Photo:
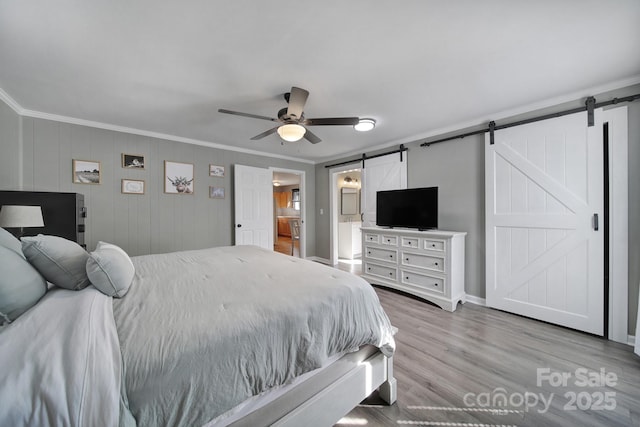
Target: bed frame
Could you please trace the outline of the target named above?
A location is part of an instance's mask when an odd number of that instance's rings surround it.
[[[272,425],[280,427],[298,427],[302,425],[325,426],[332,426],[373,392],[377,389],[382,399],[391,406],[397,399],[397,387],[393,372],[393,358],[384,356],[376,347],[367,345],[362,347],[358,352],[347,354],[317,374],[294,386],[283,395],[261,408],[228,425],[236,427],[263,426]]]

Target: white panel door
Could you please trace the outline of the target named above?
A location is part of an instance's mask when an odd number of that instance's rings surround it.
[[[376,222],[376,195],[377,191],[403,189],[407,189],[407,157],[405,152],[402,156],[402,162],[400,153],[395,153],[365,161],[365,166],[362,170],[362,186],[361,190],[362,204],[362,226],[375,226]]]
[[[501,130],[495,132],[495,144],[491,145],[487,133],[485,156],[487,273],[486,300],[488,306],[599,335],[603,335],[604,291],[604,240],[602,227],[596,227],[595,214],[603,221],[603,151],[601,110],[595,110],[596,126],[587,127],[587,112],[579,113]]]
[[[273,250],[273,203],[272,172],[267,169],[239,165],[235,165],[234,169],[235,225],[235,245],[254,245]]]

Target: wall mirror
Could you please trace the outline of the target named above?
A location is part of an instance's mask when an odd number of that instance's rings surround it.
[[[354,188],[350,188],[343,187],[341,190],[341,215],[353,215],[358,214],[358,189]]]

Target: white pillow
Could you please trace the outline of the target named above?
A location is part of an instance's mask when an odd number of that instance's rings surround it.
[[[97,246],[95,251],[92,251],[86,263],[86,271],[90,281],[96,288],[106,295],[120,298],[126,294],[132,282],[135,272],[135,268],[127,253],[118,246],[100,241]]]
[[[11,249],[0,245],[0,290],[0,325],[11,322],[37,303],[47,290],[46,282],[34,267],[27,262],[22,255],[17,253]]]
[[[22,251],[22,245],[20,241],[12,234],[3,228],[0,228],[0,246],[2,246],[12,250],[19,254],[24,259],[26,259]]]
[[[26,258],[46,280],[59,287],[74,290],[84,289],[89,283],[85,268],[88,254],[78,243],[56,236],[40,234],[36,236],[22,237],[22,250]]]

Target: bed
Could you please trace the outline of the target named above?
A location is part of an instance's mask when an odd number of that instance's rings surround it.
[[[33,255],[33,241],[53,240],[46,236],[24,238],[21,247],[0,234],[0,269],[3,277],[18,277],[12,267],[21,257],[45,279],[46,288],[35,304],[17,315],[7,309],[1,299],[8,292],[0,290],[0,310],[6,320],[0,330],[0,425],[141,425],[193,426],[332,425],[376,389],[390,405],[395,401],[396,387],[393,373],[394,331],[371,286],[356,276],[312,262],[249,246],[216,248],[128,258],[120,248],[102,242],[85,260],[86,281],[79,268],[63,281],[46,269]],[[102,278],[91,274],[91,263],[100,265]],[[77,265],[85,255],[75,252],[78,259],[71,257]],[[65,250],[71,249],[71,242],[65,241]]]

